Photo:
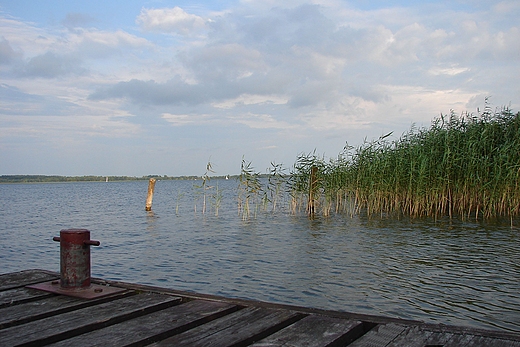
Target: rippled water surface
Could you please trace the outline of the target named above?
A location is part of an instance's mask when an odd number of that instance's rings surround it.
[[[157,181],[152,212],[144,212],[147,181],[0,185],[0,238],[0,272],[4,273],[33,268],[59,271],[59,244],[51,240],[62,228],[88,228],[92,239],[101,241],[101,246],[92,248],[92,275],[96,277],[227,296],[427,321],[520,332],[520,230],[508,224],[450,221],[406,221],[337,216],[312,220],[303,215],[295,216],[282,209],[275,212],[260,212],[245,221],[238,215],[234,180],[211,180],[211,185],[218,186],[223,196],[217,217],[213,200],[207,196],[208,211],[202,215],[202,194],[193,192],[194,181]]]

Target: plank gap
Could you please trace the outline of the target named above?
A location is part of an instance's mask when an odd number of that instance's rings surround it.
[[[346,333],[335,341],[334,341],[326,347],[335,347],[346,346],[357,340],[363,336],[368,332],[378,325],[378,324],[370,322],[363,321],[358,325],[351,330]]]
[[[295,315],[258,333],[246,339],[231,345],[228,347],[240,347],[247,346],[255,342],[263,339],[287,327],[304,318],[308,316],[308,314],[300,313],[296,313]]]
[[[142,347],[147,346],[153,343],[158,342],[171,337],[182,333],[200,326],[207,323],[225,316],[243,309],[246,307],[237,305],[213,314],[193,321],[184,325],[175,328],[165,332],[135,343],[127,345],[126,347]]]

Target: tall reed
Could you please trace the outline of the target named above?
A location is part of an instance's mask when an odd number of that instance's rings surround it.
[[[434,120],[429,128],[412,128],[396,140],[391,140],[390,133],[374,141],[366,142],[356,148],[347,145],[337,159],[327,161],[313,154],[299,156],[290,175],[289,180],[294,212],[302,206],[303,196],[309,189],[309,175],[312,167],[316,167],[318,175],[318,191],[313,194],[318,197],[321,214],[328,215],[333,211],[354,214],[364,210],[368,215],[421,216],[457,216],[464,218],[518,217],[520,213],[520,112],[514,114],[508,107],[493,111],[487,104],[485,110],[477,115],[464,113],[459,116],[452,112],[448,115],[442,115]]]
[[[258,207],[258,198],[263,192],[263,191],[259,176],[260,174],[254,170],[251,163],[242,158],[241,169],[241,173],[238,178],[239,182],[238,193],[238,210],[244,220],[250,218],[251,206],[256,215]]]
[[[286,181],[286,170],[282,164],[276,164],[275,162],[271,162],[271,167],[267,169],[268,174],[267,185],[266,189],[268,201],[272,203],[272,211],[275,212],[279,201],[283,198],[284,194],[284,189]]]
[[[207,162],[205,173],[201,176],[202,180],[202,181],[200,185],[195,184],[194,186],[195,190],[194,190],[196,195],[201,195],[202,197],[202,214],[205,214],[206,210],[207,202],[207,191],[213,188],[214,187],[209,186],[208,184],[211,178],[209,175],[211,173],[215,173],[215,171],[213,171],[213,164],[209,161]],[[196,202],[194,208],[196,213]]]

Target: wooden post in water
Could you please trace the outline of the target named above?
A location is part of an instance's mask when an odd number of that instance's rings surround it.
[[[145,210],[147,211],[151,211],[153,197],[155,184],[156,183],[156,179],[152,178],[150,178],[148,188],[148,192],[146,201],[146,205]]]
[[[315,197],[314,195],[316,191],[317,185],[317,172],[318,168],[312,165],[311,170],[309,185],[309,192],[308,209],[308,213],[310,217],[314,217],[315,211]]]

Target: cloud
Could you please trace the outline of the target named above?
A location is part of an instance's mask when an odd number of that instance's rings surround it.
[[[520,4],[516,1],[509,0],[507,1],[502,1],[492,6],[494,12],[500,15],[508,14],[510,15],[516,12],[520,11]]]
[[[115,138],[132,136],[139,132],[139,126],[128,122],[128,115],[123,112],[108,110],[114,105],[94,105],[70,98],[59,97],[52,95],[46,95],[27,93],[14,86],[0,83],[0,118],[2,126],[0,128],[0,137],[4,143],[9,139],[18,138],[18,140],[31,138],[39,142],[52,143],[57,146],[64,141],[84,141],[85,137],[108,137]]]
[[[432,75],[437,76],[442,75],[455,76],[470,71],[470,68],[464,67],[453,66],[447,67],[441,67],[437,66],[439,67],[433,67],[429,69],[429,73]]]
[[[49,37],[52,37],[48,30],[36,27],[34,24],[21,21],[8,16],[2,16],[0,13],[0,31],[3,40],[7,41],[14,51],[26,55],[37,55],[54,43]]]
[[[191,115],[187,115],[185,114],[179,115],[167,113],[162,113],[161,118],[167,121],[170,125],[175,126],[183,126],[188,124],[192,124],[196,121],[189,116]]]
[[[85,27],[91,23],[93,23],[97,20],[91,16],[86,14],[80,13],[68,13],[63,21],[62,20],[62,25],[69,29],[69,30],[73,30],[77,28],[80,28]]]
[[[42,105],[41,104],[44,99],[44,97],[36,95],[32,95],[24,92],[18,88],[10,85],[4,84],[0,84],[0,98],[2,101],[0,108],[0,114],[11,115],[21,115],[34,114],[35,110],[39,110],[38,104]]]
[[[276,104],[280,105],[287,104],[288,99],[277,95],[259,95],[243,94],[235,98],[217,102],[213,103],[212,106],[216,108],[223,109],[230,109],[234,108],[238,106],[261,105],[269,105]]]
[[[11,63],[21,58],[21,52],[18,52],[13,49],[10,44],[4,37],[0,38],[0,65],[6,64],[4,65],[6,65]]]
[[[197,34],[206,28],[206,21],[197,15],[189,14],[179,7],[173,7],[175,8],[153,9],[147,9],[143,8],[135,21],[146,31],[168,33],[188,36]]]
[[[191,46],[187,44],[175,57],[177,62],[182,64],[184,77],[171,79],[165,83],[134,79],[116,84],[92,94],[92,99],[123,98],[137,103],[186,104],[205,104],[209,102],[219,105],[245,94],[256,95],[275,95],[279,98],[288,100],[287,105],[298,108],[329,103],[340,94],[364,95],[371,100],[384,101],[384,96],[366,92],[372,89],[362,81],[354,87],[347,77],[360,71],[381,71],[408,63],[427,62],[435,60],[430,53],[437,48],[432,44],[437,37],[437,46],[442,45],[446,34],[413,22],[394,31],[383,24],[385,20],[377,18],[381,23],[377,25],[354,28],[349,25],[349,18],[335,22],[332,17],[326,17],[326,7],[315,5],[302,5],[291,8],[276,7],[244,17],[242,12],[220,14],[210,20],[211,32],[205,40]],[[137,20],[145,27],[164,31],[177,29],[186,18],[195,19],[177,7],[172,9],[150,10],[143,9]],[[387,71],[391,76],[395,72]]]
[[[165,83],[159,83],[152,80],[145,81],[134,79],[127,82],[120,82],[108,88],[102,88],[93,93],[89,97],[90,100],[105,100],[115,98],[126,99],[133,103],[150,105],[179,104],[186,104],[191,105],[205,103],[211,96],[205,91],[205,87],[200,85],[191,85],[186,83],[177,77]]]
[[[246,114],[229,117],[229,119],[236,123],[243,124],[250,128],[257,129],[271,129],[269,128],[278,129],[282,129],[287,130],[294,129],[296,125],[293,125],[287,122],[280,121],[271,115],[267,114],[256,114],[248,113]]]
[[[128,33],[122,30],[118,30],[111,32],[97,30],[91,29],[93,30],[85,30],[71,37],[70,40],[80,47],[85,47],[91,48],[92,45],[103,46],[109,48],[119,48],[117,49],[126,48],[151,48],[153,45],[148,40]]]
[[[10,19],[0,18],[0,29],[4,36],[0,37],[0,63],[3,67],[2,71],[7,75],[11,76],[29,78],[42,78],[49,79],[67,76],[74,76],[87,73],[93,70],[102,71],[102,65],[96,66],[92,65],[93,60],[104,60],[103,65],[114,65],[116,61],[112,62],[108,60],[114,57],[120,61],[122,56],[126,54],[125,60],[132,56],[127,53],[140,54],[148,54],[145,50],[153,49],[154,45],[144,38],[133,35],[122,30],[110,31],[99,30],[94,28],[88,29],[77,27],[73,30],[50,30],[45,32],[38,28]],[[114,71],[113,67],[109,67],[110,71]]]
[[[54,78],[74,73],[79,73],[83,71],[80,66],[78,59],[74,57],[58,55],[52,52],[47,52],[47,53],[30,58],[20,71],[18,71],[18,74],[24,77],[31,77]]]
[[[108,31],[93,29],[84,29],[78,28],[73,31],[68,33],[58,40],[64,43],[64,48],[69,54],[83,60],[91,59],[100,60],[107,59],[115,56],[120,58],[126,54],[133,53],[153,49],[154,45],[144,38],[136,36],[122,30]],[[125,60],[133,56],[125,55]]]
[[[437,95],[453,95],[467,101],[471,75],[480,65],[475,63],[487,49],[467,42],[477,38],[489,42],[508,42],[514,53],[515,27],[502,34],[486,29],[484,24],[474,21],[474,16],[463,14],[461,22],[448,27],[444,25],[452,14],[438,21],[424,20],[425,15],[416,10],[396,8],[370,11],[364,11],[341,8],[334,10],[338,4],[264,7],[244,2],[239,9],[208,16],[204,23],[207,35],[194,42],[184,44],[170,59],[176,67],[175,75],[161,81],[136,78],[105,85],[90,94],[90,100],[103,100],[120,99],[129,104],[167,107],[204,107],[204,113],[225,111],[229,114],[239,114],[228,119],[253,127],[278,128],[272,124],[301,125],[301,118],[311,128],[325,130],[348,127],[365,127],[379,122],[368,117],[368,110],[375,112],[390,107],[394,115],[401,113],[400,117],[411,122],[414,117],[426,117],[430,119],[446,108],[447,103]],[[152,30],[181,33],[180,28],[187,28],[185,34],[194,32],[196,23],[202,29],[202,18],[190,15],[178,8],[155,10],[142,10],[138,20],[142,27]],[[425,103],[428,98],[428,109],[415,116],[408,105],[394,105],[405,100],[398,96],[404,90],[418,90],[419,85],[424,87],[420,92],[410,94]],[[174,126],[193,124],[194,117],[180,108],[173,112],[163,112],[161,117]],[[430,112],[433,101],[438,102],[437,111]],[[478,89],[476,93],[481,94],[484,89]],[[411,103],[419,106],[412,97]],[[269,113],[271,118],[261,118]]]

